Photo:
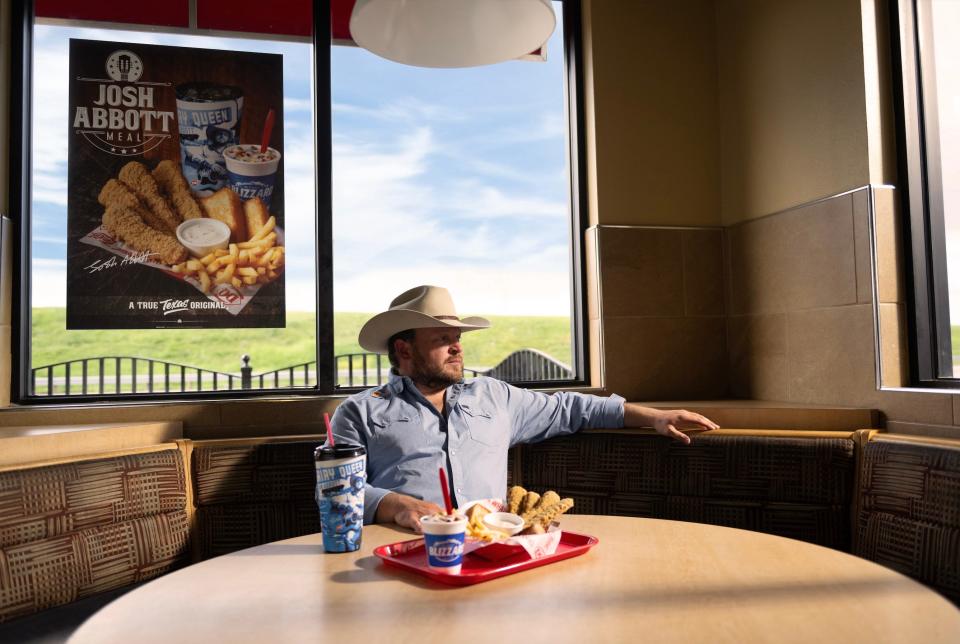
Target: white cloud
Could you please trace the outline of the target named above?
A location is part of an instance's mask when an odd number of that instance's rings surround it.
[[[569,208],[565,202],[526,196],[522,194],[508,194],[501,188],[481,184],[476,181],[462,182],[447,199],[447,207],[465,217],[488,220],[492,218],[507,217],[516,219],[525,217],[552,218],[565,222]]]
[[[392,298],[407,289],[422,284],[440,285],[449,289],[454,298],[459,315],[570,315],[569,284],[565,274],[545,271],[515,271],[508,268],[495,267],[482,270],[463,268],[446,269],[441,273],[429,267],[398,267],[370,270],[360,274],[336,278],[335,311],[376,312],[385,310]]]
[[[292,112],[307,112],[308,114],[312,114],[313,108],[313,99],[307,99],[288,97],[284,97],[283,105],[285,114],[288,114]]]
[[[397,99],[383,103],[375,107],[364,106],[351,103],[334,102],[331,107],[334,117],[338,115],[361,116],[365,118],[396,123],[413,124],[423,123],[427,121],[435,123],[444,122],[463,122],[467,117],[463,112],[440,105],[427,103],[411,97],[402,97]]]
[[[58,307],[62,308],[66,306],[66,260],[61,260],[33,258],[31,276],[31,308],[46,307]]]

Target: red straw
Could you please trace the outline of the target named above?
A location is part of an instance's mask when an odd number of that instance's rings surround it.
[[[442,492],[446,508],[447,515],[453,515],[453,510],[452,503],[448,486],[446,474],[442,466],[439,470],[439,475]]]
[[[327,435],[327,442],[330,447],[334,447],[335,443],[334,437],[330,421],[329,414],[325,412],[324,417]]]
[[[261,140],[260,153],[265,153],[268,147],[275,119],[275,112],[273,108],[270,108],[264,124],[264,127]]]

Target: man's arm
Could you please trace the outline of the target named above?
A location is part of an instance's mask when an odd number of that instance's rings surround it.
[[[337,408],[331,420],[333,433],[337,443],[349,443],[363,446],[367,451],[367,465],[366,480],[370,479],[371,455],[362,431],[363,422],[361,414],[356,404],[348,399]],[[385,497],[390,494],[389,490],[375,487],[366,482],[364,492],[364,516],[363,521],[365,525],[377,522],[379,518],[379,506]]]
[[[433,503],[423,501],[410,496],[375,487],[366,483],[364,495],[364,524],[392,522],[420,533],[420,517],[440,511],[440,507]],[[335,438],[339,442],[363,445],[367,450],[368,480],[371,457],[361,430],[363,421],[361,413],[351,401],[345,401],[337,409],[331,421]]]
[[[387,523],[392,522],[398,525],[412,529],[416,532],[421,533],[420,517],[443,511],[440,507],[434,503],[418,499],[399,493],[391,492],[382,497],[376,511],[376,523]]]
[[[659,410],[647,407],[634,403],[624,403],[624,427],[652,427],[660,434],[687,444],[691,442],[690,437],[678,430],[680,428],[700,428],[706,430],[718,429],[719,425],[699,414],[685,410]]]

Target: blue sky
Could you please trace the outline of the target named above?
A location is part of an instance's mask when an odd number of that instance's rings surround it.
[[[387,61],[353,46],[332,48],[335,309],[345,311],[381,311],[395,294],[420,283],[442,284],[452,289],[461,314],[569,314],[569,184],[567,167],[561,29],[559,25],[547,47],[547,62],[513,61],[488,67],[455,70],[414,68]],[[284,55],[284,104],[288,310],[314,310],[314,205],[311,79],[311,47],[307,44],[57,27],[38,25],[35,31],[33,230],[34,306],[62,306],[65,300],[67,44],[70,37],[280,53]]]

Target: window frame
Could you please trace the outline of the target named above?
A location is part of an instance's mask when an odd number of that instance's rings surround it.
[[[330,0],[313,0],[314,93],[316,197],[316,343],[317,385],[310,387],[214,391],[40,396],[31,394],[30,382],[31,356],[31,268],[32,68],[34,12],[34,0],[15,0],[11,9],[11,41],[9,205],[16,232],[11,265],[21,273],[12,282],[11,401],[20,406],[94,406],[116,404],[155,404],[159,402],[221,402],[250,399],[297,399],[320,396],[346,396],[368,387],[337,386],[334,349],[332,202],[332,143],[331,48],[335,44],[331,38]],[[574,378],[565,380],[516,382],[511,384],[527,388],[585,387],[589,385],[589,357],[586,325],[588,321],[587,278],[583,247],[588,226],[582,59],[581,0],[561,0],[565,65],[565,97],[568,126],[567,149],[570,172],[569,201],[570,205],[571,335]]]
[[[907,320],[911,385],[926,388],[960,389],[960,378],[953,377],[949,293],[947,289],[946,241],[935,83],[924,84],[923,79],[934,75],[932,46],[927,0],[891,0],[889,5],[891,65],[896,132],[898,181],[906,266]]]

